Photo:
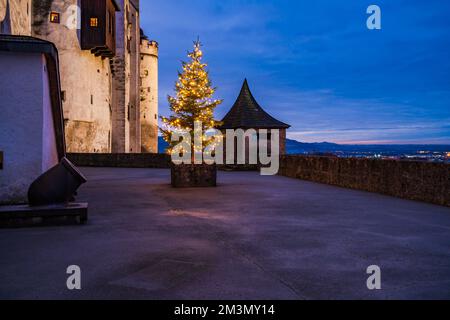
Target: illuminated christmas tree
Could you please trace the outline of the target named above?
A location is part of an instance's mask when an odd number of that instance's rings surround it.
[[[214,109],[223,101],[213,99],[213,95],[216,89],[212,85],[206,70],[207,65],[201,61],[203,56],[201,48],[201,43],[197,40],[194,44],[193,52],[188,52],[189,62],[182,62],[182,67],[183,71],[178,73],[178,80],[175,86],[176,97],[168,96],[168,101],[172,115],[168,117],[161,117],[163,124],[161,130],[164,140],[170,144],[168,150],[169,154],[176,143],[171,141],[171,136],[173,132],[187,130],[191,132],[191,137],[193,141],[194,122],[198,121],[202,122],[203,148],[214,142],[206,138],[205,133],[208,129],[217,127],[221,123],[214,119]],[[193,142],[192,146],[191,154],[194,155]],[[204,150],[195,150],[195,152],[201,152]]]

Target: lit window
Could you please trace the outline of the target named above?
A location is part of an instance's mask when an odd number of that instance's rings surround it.
[[[92,17],[94,18],[90,18],[90,26],[93,27],[98,27],[98,18]]]
[[[59,24],[60,22],[60,14],[56,12],[51,12],[50,15],[50,21],[51,23],[55,23]]]

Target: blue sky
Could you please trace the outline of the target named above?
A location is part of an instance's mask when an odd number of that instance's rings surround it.
[[[292,125],[287,137],[306,142],[369,143],[425,143],[450,144],[450,1],[438,0],[326,0],[273,0],[241,1],[171,0],[142,0],[141,5],[141,22],[146,34],[160,44],[159,76],[160,94],[160,113],[166,116],[169,112],[166,96],[172,94],[181,60],[187,60],[186,51],[192,47],[192,41],[200,36],[213,85],[218,87],[215,97],[225,99],[215,115],[220,119],[234,103],[245,76],[256,99],[272,115]],[[371,3],[380,6],[382,13],[382,30],[368,30],[366,9]]]

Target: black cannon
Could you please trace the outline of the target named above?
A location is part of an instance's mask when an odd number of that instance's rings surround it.
[[[68,159],[64,157],[59,164],[49,170],[36,179],[30,186],[28,192],[29,206],[40,206],[56,204],[63,204],[73,201],[78,188],[83,184],[87,182],[87,180],[83,175]]]

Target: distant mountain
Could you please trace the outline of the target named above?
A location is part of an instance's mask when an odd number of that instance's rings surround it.
[[[326,142],[314,143],[308,143],[296,141],[297,140],[286,139],[286,152],[289,154],[305,153],[318,152],[331,152],[335,151],[341,147],[338,144]]]
[[[437,152],[442,153],[450,151],[450,145],[374,145],[346,145],[326,142],[318,143],[305,143],[294,140],[288,139],[286,141],[286,152],[289,154],[309,154],[313,153],[356,154],[374,154],[376,153],[388,156],[391,155],[401,155],[406,154],[411,155],[423,152],[430,152],[428,153]]]
[[[292,154],[298,153],[319,152],[329,152],[333,150],[339,149],[339,145],[325,142],[321,143],[304,143],[294,140],[286,139],[286,145],[287,153]],[[159,148],[159,153],[164,153],[169,144],[161,137],[157,137],[159,138],[158,150]]]
[[[306,143],[290,139],[286,139],[286,152],[289,154],[324,154],[331,153],[336,154],[351,155],[355,154],[361,156],[373,154],[381,154],[387,156],[410,155],[418,154],[422,152],[428,152],[430,153],[437,152],[441,153],[450,152],[450,145],[345,145],[327,142],[315,143]],[[168,145],[160,136],[159,138],[159,152],[163,154]]]

